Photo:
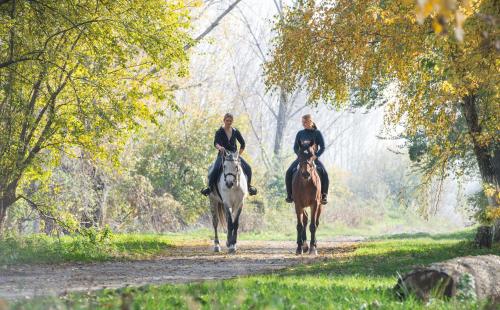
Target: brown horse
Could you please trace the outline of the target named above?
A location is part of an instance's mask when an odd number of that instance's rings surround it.
[[[292,181],[292,192],[297,218],[297,245],[296,255],[301,254],[309,250],[309,254],[317,255],[316,242],[316,231],[319,224],[319,217],[321,213],[321,185],[320,178],[315,166],[313,158],[316,150],[316,145],[300,148],[298,157],[299,161],[299,168],[294,174]],[[309,248],[307,245],[307,237],[306,232],[308,221],[308,216],[305,209],[311,207],[311,221],[310,226],[311,238]]]

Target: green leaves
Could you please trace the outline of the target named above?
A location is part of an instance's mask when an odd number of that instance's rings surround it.
[[[141,120],[154,121],[155,109],[164,109],[165,105],[155,106],[151,102],[166,101],[166,107],[173,107],[166,86],[169,80],[187,73],[188,57],[183,47],[192,40],[187,33],[189,29],[189,9],[184,0],[172,1],[155,0],[139,1],[101,1],[87,0],[77,1],[47,1],[10,1],[0,6],[0,65],[0,108],[0,196],[8,184],[18,180],[28,169],[33,172],[39,170],[34,166],[41,165],[43,171],[50,171],[50,163],[58,158],[59,154],[75,147],[85,150],[94,157],[113,159],[132,130],[138,127]],[[37,159],[44,149],[43,161]],[[114,147],[103,147],[110,144]]]
[[[193,222],[199,215],[208,212],[208,200],[198,192],[206,186],[206,177],[208,173],[208,168],[215,158],[216,152],[213,146],[213,136],[218,124],[220,116],[207,111],[199,110],[195,107],[184,107],[183,113],[171,113],[162,121],[158,127],[151,128],[142,139],[139,147],[135,173],[146,177],[152,183],[154,195],[160,196],[166,193],[172,194],[173,198],[182,204],[183,208],[179,217]]]

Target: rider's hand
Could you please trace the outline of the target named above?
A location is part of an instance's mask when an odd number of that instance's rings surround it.
[[[315,155],[314,156],[313,154],[312,159],[314,162],[317,158],[317,156]]]
[[[223,153],[225,152],[225,148],[221,146],[220,145],[219,150],[222,154]]]

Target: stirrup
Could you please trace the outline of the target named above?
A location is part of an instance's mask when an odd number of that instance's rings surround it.
[[[203,196],[207,196],[209,195],[211,191],[210,187],[208,187],[206,188],[202,190],[201,189],[201,194],[205,195]]]
[[[249,186],[248,189],[249,196],[250,195],[252,196],[257,194],[257,189],[255,187],[251,186]]]

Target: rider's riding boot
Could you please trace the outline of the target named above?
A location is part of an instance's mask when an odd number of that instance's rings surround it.
[[[287,203],[291,203],[293,202],[292,193],[292,180],[293,170],[289,169],[288,170],[285,177],[285,182],[287,195],[286,200]]]
[[[292,194],[290,190],[289,192],[287,188],[287,193],[286,202],[288,203],[292,203],[293,201]]]
[[[206,188],[202,190],[201,189],[201,194],[206,195],[204,196],[208,196],[209,195],[211,191],[210,187],[208,187]]]
[[[254,187],[250,185],[248,187],[249,196],[250,195],[252,196],[257,194],[257,189]]]
[[[327,195],[326,193],[322,193],[321,196],[321,203],[322,205],[326,205],[328,203],[327,199]]]

